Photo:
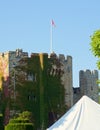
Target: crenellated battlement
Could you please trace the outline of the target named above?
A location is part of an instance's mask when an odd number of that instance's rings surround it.
[[[96,82],[98,78],[98,71],[96,70],[92,71],[88,69],[84,70],[80,70],[79,75],[80,73],[79,77],[80,87],[76,89],[73,89],[73,81],[72,60],[72,56],[61,54],[58,55],[54,52],[49,55],[48,53],[31,53],[30,57],[28,56],[28,52],[23,52],[23,50],[21,49],[17,49],[14,51],[10,51],[2,53],[0,53],[0,89],[2,89],[3,87],[5,97],[9,97],[9,94],[12,99],[13,99],[15,90],[17,91],[19,89],[14,89],[14,84],[17,88],[17,85],[21,90],[22,88],[22,93],[18,93],[23,95],[24,91],[23,88],[26,89],[24,97],[26,100],[24,101],[30,102],[32,106],[32,110],[30,107],[29,109],[35,114],[37,109],[40,113],[39,116],[37,113],[35,119],[37,120],[38,118],[38,122],[40,122],[40,118],[45,117],[44,115],[47,113],[47,118],[50,113],[52,114],[52,110],[50,110],[51,103],[52,105],[52,109],[56,111],[53,112],[59,115],[61,114],[59,110],[65,110],[65,105],[67,109],[71,107],[73,105],[73,101],[74,99],[74,104],[82,95],[86,95],[92,98],[93,98],[96,102],[98,93],[97,89],[97,85]],[[19,103],[24,106],[27,104],[27,103],[22,101],[23,98],[21,100],[18,96],[17,100],[22,103]],[[5,118],[8,123],[10,116],[5,114]],[[47,109],[45,113],[45,105],[47,105]],[[12,108],[9,108],[10,113],[12,110]],[[19,106],[21,105],[17,104],[19,108]],[[23,96],[20,95],[20,97],[23,97]],[[23,108],[20,109],[24,109],[24,107]],[[10,81],[9,79],[10,76]],[[6,107],[5,110],[7,109]]]
[[[80,70],[79,74],[80,88],[81,95],[86,95],[93,99],[97,102],[98,102],[98,83],[97,85],[98,77],[98,71],[96,70],[90,71],[92,70],[87,69],[85,70]]]

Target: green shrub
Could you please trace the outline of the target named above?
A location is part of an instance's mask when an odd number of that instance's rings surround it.
[[[6,127],[5,125],[5,130],[35,130],[33,128],[33,124],[31,123],[9,123]]]
[[[29,120],[27,119],[11,119],[9,123],[29,123]]]

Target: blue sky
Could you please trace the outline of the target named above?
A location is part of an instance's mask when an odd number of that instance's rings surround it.
[[[0,0],[0,52],[3,52],[11,50],[15,50],[18,48],[22,48],[24,52],[25,51],[30,52],[28,53],[35,52],[39,53],[41,52],[50,53],[50,23],[51,19],[53,19],[57,27],[53,28],[53,51],[58,54],[64,54],[66,58],[67,55],[71,55],[73,59],[73,85],[75,86],[79,86],[79,70],[83,70],[88,69],[92,70],[97,69],[96,64],[96,60],[97,60],[92,54],[90,50],[90,35],[92,35],[95,30],[100,29],[100,0],[80,0],[27,0]]]

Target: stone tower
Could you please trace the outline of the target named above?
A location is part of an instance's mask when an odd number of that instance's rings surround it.
[[[28,57],[28,53],[27,52],[23,52],[22,49],[18,49],[15,51],[10,51],[2,53],[0,53],[0,87],[1,93],[3,90],[3,97],[4,95],[3,99],[5,100],[8,99],[8,98],[10,94],[10,89],[8,88],[12,87],[10,86],[12,81],[12,85],[13,90],[12,94],[12,98],[14,98],[14,83],[15,79],[12,79],[14,78],[14,74],[12,78],[12,72],[13,70],[14,72],[14,67],[18,65],[19,60],[25,57]],[[5,110],[5,119],[4,123],[7,124],[9,120],[10,111],[9,109],[9,105],[7,102]]]
[[[3,100],[7,99],[8,100],[5,107],[5,124],[7,124],[10,116],[12,117],[14,113],[15,113],[19,110],[24,111],[24,110],[28,110],[32,112],[34,116],[35,122],[35,128],[47,126],[53,123],[67,111],[73,104],[73,93],[72,88],[73,84],[72,75],[72,57],[70,56],[65,57],[65,56],[61,54],[58,57],[55,53],[51,53],[49,57],[47,53],[32,53],[30,57],[28,57],[28,53],[27,52],[23,52],[20,48],[15,51],[10,51],[5,53],[1,53],[0,58],[0,87],[4,95]],[[10,106],[9,102],[10,104],[15,98],[16,102]]]
[[[84,70],[80,70],[79,75],[79,80],[80,86],[79,84],[80,88],[81,96],[86,95],[93,99],[94,101],[98,102],[98,83],[97,85],[98,77],[98,71],[96,70],[92,71],[88,70],[82,71]]]
[[[65,103],[68,107],[69,109],[73,104],[73,85],[72,70],[72,57],[71,56],[67,56],[65,59],[65,56],[63,54],[59,54],[59,56],[58,56],[54,53],[52,53],[50,57],[50,58],[54,58],[58,60],[61,65],[59,68],[57,65],[54,65],[52,66],[56,72],[56,70],[63,72],[61,75],[61,77],[60,77],[62,85],[64,85],[65,91]]]
[[[65,92],[65,102],[68,106],[70,108],[73,104],[73,89],[72,91],[73,84],[73,80],[72,76],[73,78],[72,73],[72,57],[71,56],[67,56],[65,59],[64,55],[61,55],[60,53],[59,58],[60,62],[62,63],[62,67],[61,68],[63,71],[64,72],[61,78],[62,82],[63,86],[64,84]]]

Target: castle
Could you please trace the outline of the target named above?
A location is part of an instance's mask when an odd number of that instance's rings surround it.
[[[3,112],[5,119],[4,118],[5,125],[8,123],[10,118],[16,113],[27,110],[32,112],[34,117],[35,123],[35,128],[38,129],[42,127],[45,129],[58,119],[84,94],[92,98],[96,101],[98,101],[98,86],[96,82],[98,79],[98,71],[91,72],[90,70],[85,71],[80,71],[80,87],[78,88],[73,88],[73,80],[72,61],[72,57],[70,56],[65,57],[65,56],[61,54],[60,53],[58,57],[54,52],[49,55],[46,53],[32,53],[30,57],[29,57],[27,52],[23,52],[22,48],[15,51],[11,51],[3,53],[0,54],[0,87],[1,93],[0,97],[1,99],[0,103],[1,103],[0,111]]]
[[[74,96],[73,100],[74,98],[73,102],[74,104],[84,95],[86,95],[92,99],[97,102],[99,101],[98,94],[98,82],[97,84],[98,80],[98,71],[97,70],[91,71],[87,69],[88,70],[80,70],[79,75],[79,86],[81,87],[73,88],[73,98]]]

